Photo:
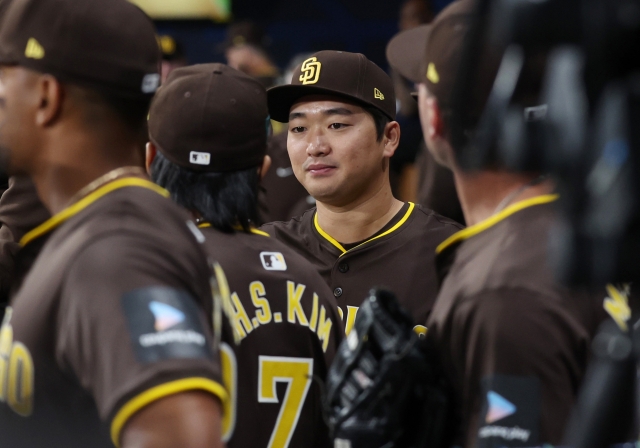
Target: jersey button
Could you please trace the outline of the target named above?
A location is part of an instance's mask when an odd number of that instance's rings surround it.
[[[340,297],[343,293],[343,292],[342,288],[338,287],[334,289],[334,293],[333,291],[335,297]]]
[[[346,273],[349,269],[349,265],[346,263],[340,263],[338,267],[339,272],[344,273]]]

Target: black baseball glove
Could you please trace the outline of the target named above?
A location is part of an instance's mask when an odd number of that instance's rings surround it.
[[[401,308],[393,294],[389,291],[373,289],[359,310],[352,331],[342,343],[327,376],[327,393],[325,405],[334,448],[390,448],[394,447],[413,448],[438,448],[447,445],[450,434],[448,427],[451,423],[449,394],[441,376],[431,362],[425,341],[418,338],[413,329],[413,323],[408,313]]]

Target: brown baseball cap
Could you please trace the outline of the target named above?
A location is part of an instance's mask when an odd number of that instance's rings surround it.
[[[388,44],[386,50],[387,59],[390,65],[403,77],[415,83],[420,83],[425,82],[425,75],[423,68],[429,34],[432,28],[432,24],[426,24],[401,32],[394,36]]]
[[[54,76],[64,82],[69,82],[89,87],[96,90],[132,98],[150,98],[158,87],[160,80],[159,70],[160,52],[156,41],[153,23],[138,7],[125,0],[11,0],[2,20],[0,31],[0,65],[17,65]]]
[[[164,85],[159,89],[151,104],[149,119],[149,132],[151,140],[165,157],[175,164],[200,172],[230,172],[260,166],[266,153],[268,132],[270,124],[265,89],[256,79],[223,64],[215,63],[184,67],[172,71]]]
[[[396,104],[394,88],[391,78],[380,68],[361,54],[338,51],[321,51],[314,54],[294,70],[291,84],[274,87],[268,90],[268,99],[269,111],[273,119],[282,122],[288,122],[291,106],[301,98],[308,95],[325,94],[344,98],[366,106],[372,106],[378,109],[392,120],[396,118]]]
[[[475,0],[457,0],[444,9],[435,19],[431,25],[425,25],[399,33],[390,41],[387,47],[387,58],[391,66],[403,76],[416,83],[425,83],[428,89],[438,100],[442,104],[448,104],[456,82],[457,71],[460,64],[464,40],[475,12]]]

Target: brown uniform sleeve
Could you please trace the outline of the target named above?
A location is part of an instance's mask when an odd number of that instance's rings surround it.
[[[447,325],[436,330],[438,334],[450,337],[449,351],[462,409],[462,429],[465,435],[464,445],[468,447],[533,446],[544,443],[559,444],[587,364],[589,340],[588,333],[563,297],[546,297],[526,289],[500,289],[486,292],[460,300],[451,313]]]
[[[50,213],[40,201],[34,185],[29,177],[21,176],[12,176],[9,181],[9,188],[5,191],[0,199],[0,303],[7,301],[9,293],[14,282],[14,267],[16,254],[20,249],[19,240],[26,233],[39,225],[50,217]]]
[[[139,235],[113,234],[86,247],[69,268],[61,293],[61,305],[58,314],[56,349],[56,359],[61,368],[77,379],[93,396],[101,418],[110,422],[112,439],[117,446],[122,428],[131,416],[149,403],[166,396],[194,389],[208,391],[224,401],[227,397],[221,379],[219,353],[213,352],[209,327],[202,304],[211,297],[197,297],[189,285],[208,282],[208,278],[198,278],[185,270],[180,263],[162,256],[152,247],[153,241],[144,241]]]

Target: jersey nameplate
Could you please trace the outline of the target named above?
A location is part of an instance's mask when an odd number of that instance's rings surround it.
[[[286,281],[287,295],[287,313],[273,311],[267,296],[267,292],[263,283],[259,281],[252,281],[249,286],[249,293],[254,308],[245,309],[237,292],[232,292],[228,298],[223,297],[225,312],[231,322],[234,332],[238,337],[238,342],[245,338],[253,331],[263,325],[279,324],[285,322],[301,325],[307,327],[316,334],[322,345],[323,351],[327,350],[331,334],[333,323],[324,305],[319,305],[319,296],[313,292],[311,314],[306,313],[302,306],[302,298],[307,286],[290,281]]]

